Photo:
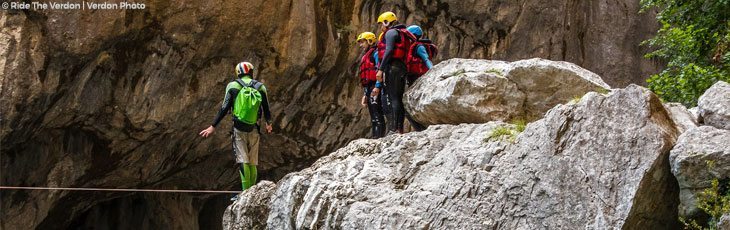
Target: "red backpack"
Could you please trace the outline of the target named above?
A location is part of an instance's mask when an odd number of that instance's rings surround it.
[[[406,63],[407,53],[409,48],[412,44],[416,42],[416,37],[412,34],[403,26],[400,25],[390,29],[398,30],[401,42],[395,44],[395,50],[393,50],[392,58],[401,60]],[[378,58],[382,61],[384,57],[386,46],[385,36],[383,35],[377,45],[378,54]],[[387,32],[382,34],[388,33]]]
[[[417,47],[422,44],[426,49],[430,60],[433,62],[434,57],[438,54],[438,49],[434,43],[430,40],[426,39],[421,39],[410,46],[407,57],[406,62],[407,70],[408,74],[413,75],[419,77],[426,73],[429,70],[425,63],[416,53]]]

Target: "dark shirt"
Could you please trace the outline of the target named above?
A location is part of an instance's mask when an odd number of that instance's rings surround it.
[[[386,48],[383,57],[383,59],[378,69],[385,72],[389,71],[391,65],[393,60],[392,56],[394,51],[396,47],[396,44],[402,42],[398,29],[404,29],[406,26],[401,24],[394,26],[383,35],[386,43]]]

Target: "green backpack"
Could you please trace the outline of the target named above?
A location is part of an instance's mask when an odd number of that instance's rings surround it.
[[[251,125],[255,124],[258,118],[258,113],[260,105],[262,101],[262,96],[259,89],[263,84],[252,79],[250,83],[246,84],[240,79],[236,79],[236,82],[242,86],[237,95],[233,108],[233,114],[238,120]]]

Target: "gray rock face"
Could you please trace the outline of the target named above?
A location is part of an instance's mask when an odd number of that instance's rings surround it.
[[[271,92],[275,134],[263,136],[260,171],[262,176],[273,179],[308,166],[315,160],[368,133],[369,116],[357,103],[361,96],[354,65],[360,54],[353,41],[360,32],[372,30],[379,13],[393,9],[405,24],[420,24],[439,47],[438,61],[456,57],[509,60],[537,57],[569,61],[602,75],[612,85],[642,84],[647,76],[658,71],[662,64],[643,58],[648,47],[637,48],[636,44],[653,36],[658,26],[652,13],[639,14],[638,0],[575,0],[553,1],[542,0],[508,1],[478,0],[466,4],[461,0],[417,1],[387,0],[337,1],[288,0],[204,1],[192,0],[174,1],[145,1],[147,10],[60,11],[56,10],[36,11],[0,10],[0,176],[2,185],[47,185],[69,187],[220,189],[235,187],[237,174],[232,162],[228,118],[211,138],[202,141],[194,134],[210,123],[236,63],[245,60],[251,61]],[[142,223],[141,215],[115,216],[129,207],[121,204],[153,203],[155,206],[133,206],[150,214],[151,226],[177,226],[183,219],[191,222],[180,225],[194,228],[212,220],[201,220],[211,210],[224,211],[206,204],[213,203],[210,195],[189,194],[178,200],[142,195],[143,203],[129,193],[100,194],[5,191],[0,194],[0,229],[103,228],[84,225],[89,219],[101,224],[113,222]]]
[[[689,110],[685,106],[680,103],[667,103],[663,105],[667,111],[670,115],[680,133],[682,133],[691,128],[697,127],[697,117]]]
[[[669,170],[668,154],[679,133],[658,98],[647,90],[636,85],[607,96],[590,92],[576,105],[559,105],[547,113],[544,119],[531,123],[512,143],[511,138],[493,136],[494,130],[515,127],[499,122],[481,124],[435,125],[422,132],[394,135],[378,140],[357,140],[316,162],[312,167],[288,175],[279,182],[270,202],[270,212],[266,215],[249,217],[255,219],[266,218],[268,229],[340,228],[347,229],[603,229],[635,228],[640,229],[670,229],[676,225],[678,188]]]
[[[722,129],[730,129],[730,84],[722,81],[718,81],[701,96],[698,101],[699,114],[703,123],[712,126]]]
[[[236,201],[227,208],[223,216],[223,229],[230,230],[234,229],[238,230],[251,229],[263,229],[266,227],[265,218],[254,218],[268,215],[269,209],[268,205],[271,197],[276,187],[275,183],[268,181],[261,181],[261,182],[241,193]]]
[[[716,178],[721,179],[729,178],[730,172],[730,130],[719,129],[709,126],[702,126],[697,128],[693,128],[687,131],[680,136],[677,144],[671,152],[670,158],[672,165],[672,172],[677,179],[680,189],[680,205],[679,209],[680,215],[687,216],[693,215],[697,212],[696,203],[696,194],[711,186],[711,181]]]
[[[536,59],[532,59],[508,63],[500,61],[465,59],[451,59],[437,65],[417,81],[413,87],[408,90],[404,98],[407,109],[416,120],[426,125],[440,124],[481,123],[498,120],[507,121],[514,118],[533,120],[540,118],[547,110],[560,103],[565,103],[590,91],[608,91],[609,86],[597,75],[571,63]]]

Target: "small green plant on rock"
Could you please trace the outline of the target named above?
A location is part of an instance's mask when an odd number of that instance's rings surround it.
[[[452,73],[451,77],[452,76],[458,76],[464,74],[466,71],[463,69],[458,69],[456,72]]]
[[[503,125],[495,128],[484,141],[486,142],[492,140],[503,140],[506,136],[506,140],[510,141],[511,143],[515,143],[518,134],[519,134],[525,130],[527,124],[526,120],[522,119],[512,119],[512,125]]]
[[[490,69],[489,69],[485,71],[485,73],[490,74],[490,73],[502,77],[503,75],[501,70],[494,68]]]
[[[568,103],[569,104],[577,104],[582,98],[582,96],[578,95],[574,96]]]
[[[694,219],[687,219],[680,217],[680,221],[685,225],[683,229],[700,230],[713,230],[717,229],[717,225],[722,216],[726,214],[730,214],[730,189],[728,189],[730,185],[727,180],[721,181],[716,178],[711,181],[711,186],[697,195],[697,208],[701,210],[709,216],[709,220],[704,225],[708,227],[703,227]],[[712,169],[715,165],[715,161],[707,161],[708,169]]]
[[[603,95],[607,95],[610,91],[610,90],[603,88],[599,88],[594,91]]]
[[[500,127],[495,128],[489,136],[489,139],[496,139],[506,136],[510,137],[515,135],[512,129],[504,126],[500,126]]]
[[[513,119],[511,123],[515,125],[516,131],[519,133],[523,132],[525,129],[527,124],[526,120],[519,118],[517,119]]]

